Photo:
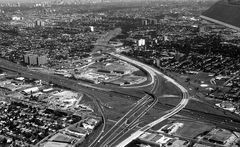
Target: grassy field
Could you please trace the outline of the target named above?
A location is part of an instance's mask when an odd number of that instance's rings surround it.
[[[128,112],[134,102],[137,102],[133,98],[116,94],[111,94],[111,93],[109,94],[99,94],[99,99],[101,100],[102,104],[104,107],[104,112],[107,118],[114,120],[118,120],[119,119],[126,113]]]
[[[209,124],[204,123],[195,121],[178,121],[176,122],[182,123],[184,124],[182,128],[178,129],[176,133],[175,133],[172,135],[180,136],[193,139],[194,138],[198,136],[198,135],[211,130],[215,127],[214,126]]]

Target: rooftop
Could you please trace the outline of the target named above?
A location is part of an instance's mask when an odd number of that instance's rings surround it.
[[[59,133],[55,135],[49,139],[50,141],[63,143],[72,144],[72,143],[74,139],[66,135],[62,134],[59,134]]]
[[[46,147],[71,147],[71,145],[64,143],[52,142],[48,142],[43,146]]]

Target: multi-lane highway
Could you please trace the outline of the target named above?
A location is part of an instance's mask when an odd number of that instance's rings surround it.
[[[145,107],[151,107],[155,105],[157,101],[158,100],[154,97],[152,98],[147,95],[146,95],[135,104],[118,122],[116,122],[114,126],[99,139],[97,143],[92,144],[92,146],[98,147],[105,146],[108,142],[110,140],[116,136],[121,130],[124,127],[122,126],[126,126],[128,127],[137,122],[139,118],[140,118],[143,116],[142,113],[147,111]],[[134,120],[131,120],[131,118],[134,118]]]
[[[176,82],[176,81],[169,77],[165,75],[159,71],[153,68],[138,61],[134,60],[131,59],[121,55],[113,53],[110,54],[118,58],[139,66],[140,66],[146,70],[151,74],[153,75],[153,73],[158,75],[175,85],[181,90],[182,94],[182,99],[180,103],[174,108],[167,113],[166,115],[162,116],[153,122],[146,125],[135,132],[130,136],[122,142],[115,146],[118,147],[123,147],[127,145],[131,142],[136,139],[146,131],[150,129],[156,125],[169,118],[173,116],[183,109],[188,103],[189,99],[189,94],[187,90],[182,86]]]
[[[156,104],[158,99],[150,100],[150,96],[145,96],[125,115],[103,136],[100,136],[104,133],[104,129],[91,145],[92,146],[103,147],[108,145],[112,145],[117,142],[119,138],[127,133],[138,124],[139,119],[145,115],[147,111],[148,111]],[[144,132],[159,123],[174,115],[180,111],[187,105],[189,96],[187,90],[172,79],[166,76],[157,70],[140,62],[131,59],[114,53],[110,54],[120,59],[143,68],[150,74],[151,78],[151,82],[152,88],[151,92],[154,93],[158,90],[159,83],[158,82],[158,75],[180,88],[183,94],[183,98],[181,102],[173,109],[167,114],[161,117],[157,120],[147,125],[131,135],[131,136],[117,146],[125,146],[133,140],[137,138]],[[71,80],[60,77],[52,76],[45,77],[44,74],[30,71],[26,71],[26,68],[13,64],[9,67],[7,63],[1,65],[1,67],[12,70],[15,66],[15,71],[26,74],[27,77],[33,77],[31,78],[41,79],[50,82],[66,87],[70,87],[70,88],[78,91],[80,90],[89,93],[89,91],[81,89],[87,87],[95,90],[107,92],[112,91],[109,89],[101,88],[93,86],[76,84],[76,82]],[[128,122],[131,117],[135,117],[130,123],[126,124],[127,120]],[[118,131],[123,127],[123,123],[126,127],[122,131]],[[131,88],[139,88],[138,86]],[[137,117],[134,115],[138,113]],[[95,100],[95,102],[100,103]]]
[[[98,91],[105,92],[109,92],[112,90],[101,88],[91,87],[88,87],[84,85],[79,84],[78,82],[61,77],[60,76],[48,75],[42,73],[36,72],[31,71],[26,68],[21,66],[5,60],[0,58],[0,68],[12,71],[14,71],[25,76],[26,77],[30,78],[39,79],[43,80],[47,82],[50,82],[57,85],[71,89],[75,91],[82,92],[89,96],[89,98],[91,98],[96,106],[97,106],[100,113],[102,117],[102,121],[103,125],[102,126],[102,130],[98,135],[93,142],[97,141],[102,135],[105,129],[105,124],[106,120],[103,109],[101,105],[101,101],[99,98],[92,94],[92,91],[93,89]]]
[[[127,127],[121,128],[121,129],[117,134],[109,139],[104,146],[101,147],[107,146],[110,147],[114,145],[115,143],[116,142],[117,142],[119,138],[121,138],[131,131],[141,123],[140,121],[140,117],[141,119],[148,111],[152,109],[155,104],[156,106],[157,101],[158,103],[158,98],[154,96],[152,96],[154,99],[154,101],[143,110],[138,116],[133,116],[135,117],[133,121],[130,123],[125,126]]]
[[[91,94],[92,89],[96,94],[96,91],[102,92],[106,92],[107,93],[112,91],[111,89],[101,88],[81,83],[62,77],[51,75],[47,75],[43,73],[31,71],[26,68],[13,63],[2,59],[0,59],[0,67],[5,69],[14,71],[19,73],[29,78],[40,79],[45,80],[43,81],[51,82],[55,84],[60,86],[69,88],[74,90],[77,91],[83,92],[90,96],[98,107],[103,117],[103,125],[102,130],[95,140],[89,146],[94,146],[98,147],[102,144],[108,143],[109,142],[99,142],[102,140],[106,140],[110,139],[111,140],[116,136],[110,135],[113,134],[129,121],[129,118],[135,117],[135,119],[128,124],[127,125],[128,127],[132,127],[133,125],[138,124],[136,122],[149,110],[157,103],[157,99],[148,95],[145,95],[142,99],[138,101],[128,113],[113,126],[113,128],[106,133],[105,136],[102,136],[105,130],[105,118],[103,113],[103,109],[102,109],[100,100]],[[138,113],[138,115],[134,115]]]
[[[114,147],[123,147],[130,143],[131,141],[136,139],[145,132],[165,120],[173,116],[181,111],[188,103],[189,99],[189,95],[188,91],[174,80],[155,69],[143,63],[115,53],[110,53],[111,55],[116,57],[138,67],[147,71],[150,76],[151,81],[147,84],[128,87],[121,87],[126,89],[133,88],[137,89],[149,86],[153,87],[150,92],[154,94],[159,90],[160,86],[159,77],[165,79],[170,82],[176,86],[181,90],[182,94],[182,99],[179,104],[170,110],[166,111],[166,115],[161,116],[156,120],[150,123],[139,129],[135,132],[133,130],[139,123],[140,118],[142,117],[151,109],[157,104],[158,98],[154,96],[145,95],[144,97],[134,104],[130,110],[119,120],[115,124],[112,128],[105,133],[105,118],[103,113],[103,109],[101,105],[101,101],[90,93],[95,92],[104,92],[108,93],[114,90],[97,86],[91,84],[79,83],[75,81],[56,76],[39,73],[30,71],[25,68],[7,61],[0,59],[0,67],[18,72],[23,74],[27,77],[39,79],[50,82],[65,87],[91,95],[90,97],[93,98],[94,103],[98,106],[100,112],[103,117],[103,124],[102,130],[94,140],[88,147],[107,147],[105,146]],[[106,52],[108,52],[108,49],[114,49],[114,47],[108,44],[109,40],[113,37],[119,34],[121,31],[120,29],[116,29],[109,32],[104,35],[96,42],[95,46],[99,46],[95,50],[106,48]],[[212,121],[217,123],[221,123],[225,120],[221,120],[222,117],[213,115],[215,116],[211,116]],[[119,138],[122,138],[131,133],[129,132],[133,132],[129,137],[124,140],[125,141],[120,142]],[[233,128],[238,126],[238,122],[228,122],[227,126],[231,123]],[[204,114],[205,117],[210,115]],[[232,121],[229,117],[228,121]],[[196,115],[200,114],[196,112]],[[117,92],[121,93],[120,90]]]
[[[147,87],[151,85],[152,87],[151,92],[146,95],[142,98],[149,99],[152,97],[155,100],[145,108],[143,109],[139,109],[137,110],[141,112],[140,113],[137,117],[133,115],[137,113],[138,112],[133,109],[135,108],[130,109],[127,114],[126,114],[119,120],[117,122],[105,135],[98,140],[98,142],[93,143],[91,147],[101,147],[110,146],[113,144],[120,138],[130,131],[137,125],[139,125],[135,122],[138,122],[140,118],[142,118],[149,110],[153,108],[153,106],[157,104],[158,100],[159,99],[152,94],[153,92],[154,94],[157,90],[158,92],[159,81],[157,77],[156,73],[151,70],[144,68],[144,70],[146,70],[150,76],[151,78],[151,82],[145,85],[129,87],[130,88],[138,88]],[[126,122],[129,120],[130,120],[131,116],[134,116],[136,118],[128,124],[125,125],[125,123]],[[142,104],[141,100],[137,102],[139,103],[140,101]],[[121,128],[124,126],[125,126],[125,128]],[[144,106],[144,103],[141,105]],[[134,64],[137,66],[140,66],[138,65]],[[123,120],[125,120],[125,121],[124,123]]]
[[[100,138],[103,134],[106,127],[106,120],[105,116],[103,112],[104,112],[103,108],[101,106],[102,102],[98,99],[95,99],[97,100],[93,102],[97,103],[94,105],[98,106],[98,108],[100,111],[102,117],[102,121],[103,125],[102,126],[101,131],[98,135],[93,141],[93,143],[100,139]],[[90,95],[88,96],[94,98],[94,96],[92,95]],[[91,146],[90,144],[89,146]]]

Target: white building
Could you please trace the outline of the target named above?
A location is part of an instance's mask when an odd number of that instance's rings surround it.
[[[142,39],[138,40],[138,46],[145,46],[146,42],[145,39]]]
[[[166,35],[164,35],[163,40],[165,41],[169,41],[169,37]]]
[[[28,94],[34,93],[39,91],[39,88],[37,87],[33,87],[31,88],[30,88],[23,90],[23,93]]]
[[[12,16],[12,20],[18,21],[24,19],[22,17],[16,16]]]
[[[94,33],[94,26],[89,26],[92,33],[93,31]]]

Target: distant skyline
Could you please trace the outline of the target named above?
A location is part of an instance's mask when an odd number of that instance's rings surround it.
[[[62,0],[4,0],[0,0],[0,3],[19,3],[17,2],[22,3],[29,3],[44,2],[51,2],[56,1],[60,1]],[[62,1],[67,2],[82,1],[82,2],[86,1],[84,2],[89,1],[95,1],[93,0],[63,0]],[[150,1],[148,0],[120,0],[123,1]],[[170,0],[173,1],[185,1],[183,0]],[[216,0],[204,0],[207,1],[218,1]],[[111,1],[120,1],[118,0],[108,0]],[[191,1],[193,0],[188,0]],[[158,0],[160,1],[162,1],[160,0]],[[162,0],[163,2],[164,0]],[[166,0],[164,1],[168,1]]]
[[[6,3],[10,3],[15,2],[13,3],[21,2],[22,4],[22,2],[26,3],[39,2],[46,1],[44,0],[0,0],[0,4],[2,2]],[[48,0],[50,1],[52,0]]]

